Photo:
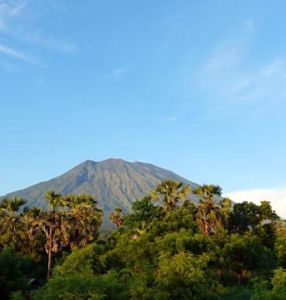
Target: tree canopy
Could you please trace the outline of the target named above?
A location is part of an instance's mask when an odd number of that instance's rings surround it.
[[[266,200],[259,205],[249,202],[233,204],[228,198],[223,198],[221,186],[203,185],[192,192],[200,198],[198,204],[186,199],[192,199],[190,188],[181,183],[168,180],[158,185],[150,195],[134,202],[132,213],[126,214],[118,207],[110,216],[110,220],[117,226],[111,233],[100,233],[99,228],[102,218],[102,211],[98,209],[96,200],[90,195],[62,195],[55,192],[48,192],[46,197],[50,207],[47,211],[36,208],[21,209],[25,202],[9,198],[1,205],[0,218],[0,286],[4,299],[33,299],[40,300],[53,299],[117,299],[156,299],[198,299],[247,299],[251,300],[266,299],[285,299],[286,257],[286,223],[278,217]]]

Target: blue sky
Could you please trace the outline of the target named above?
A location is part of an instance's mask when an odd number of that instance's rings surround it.
[[[164,0],[91,0],[82,1],[64,0],[0,0],[0,142],[0,195],[58,175],[86,159],[101,160],[111,157],[118,157],[131,161],[145,161],[170,169],[198,183],[220,183],[226,192],[259,189],[282,189],[286,187],[286,141],[284,137],[286,126],[286,61],[285,18],[286,4],[284,0],[269,1],[263,0],[214,0],[210,1]]]

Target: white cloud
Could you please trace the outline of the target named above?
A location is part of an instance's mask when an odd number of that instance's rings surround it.
[[[39,46],[51,49],[60,51],[65,53],[72,54],[78,52],[78,48],[76,44],[69,38],[64,37],[60,38],[60,39],[53,36],[49,36],[39,33],[41,32],[36,32],[38,33],[28,34],[26,37],[29,42],[39,45]]]
[[[270,202],[273,208],[277,213],[277,214],[283,218],[286,218],[286,188],[279,188],[277,189],[256,189],[237,191],[226,193],[224,196],[228,197],[234,201],[237,202],[249,201],[258,204],[262,201],[266,200]]]
[[[6,36],[6,37],[36,46],[59,51],[64,53],[71,54],[78,52],[78,47],[71,37],[63,36],[55,36],[47,32],[42,32],[36,27],[37,29],[31,31],[30,27],[25,26],[25,21],[28,13],[30,22],[31,24],[33,20],[37,20],[41,17],[46,15],[41,13],[42,10],[56,9],[50,2],[48,3],[44,1],[40,6],[33,6],[33,1],[27,0],[14,0],[10,1],[6,0],[0,0],[0,32],[2,31]]]
[[[254,52],[253,43],[255,24],[253,18],[248,18],[241,26],[234,37],[226,37],[219,41],[213,48],[209,50],[202,62],[192,74],[192,84],[201,92],[201,97],[211,104],[215,103],[217,114],[225,114],[229,115],[238,114],[245,110],[255,112],[264,110],[270,106],[276,105],[285,101],[286,97],[286,55],[276,55],[254,61],[252,58]]]
[[[0,30],[6,30],[7,23],[11,20],[20,16],[27,4],[27,1],[20,0],[18,1],[8,1],[0,0]]]
[[[259,65],[253,65],[247,61],[246,41],[239,43],[228,41],[212,50],[207,58],[195,74],[194,79],[201,91],[209,101],[214,101],[219,105],[223,105],[247,107],[251,105],[254,107],[260,107],[264,105],[273,105],[285,101],[286,95],[286,57],[273,57]],[[271,103],[268,102],[271,98]]]
[[[7,46],[0,44],[0,55],[1,53],[3,54],[11,57],[17,59],[25,61],[30,63],[34,63],[37,62],[33,59],[20,52],[19,51]]]

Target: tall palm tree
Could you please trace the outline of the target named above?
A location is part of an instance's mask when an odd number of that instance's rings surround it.
[[[18,213],[19,208],[26,202],[20,198],[5,199],[0,204],[0,245],[16,244],[20,251],[26,254],[31,254],[36,258],[41,257],[43,246],[47,256],[47,277],[49,278],[51,272],[53,260],[53,254],[61,251],[64,249],[68,249],[76,247],[83,247],[88,243],[94,241],[97,236],[98,229],[102,222],[102,211],[96,207],[97,201],[91,195],[70,195],[65,197],[60,194],[53,191],[46,192],[45,198],[50,207],[46,210],[36,208],[28,209],[26,207],[22,213]]]
[[[212,185],[202,185],[194,190],[193,193],[199,196],[200,200],[198,205],[197,218],[197,222],[201,230],[205,235],[209,235],[210,233],[214,233],[216,228],[220,226],[222,222],[221,208],[219,204],[214,200],[215,196],[221,196],[222,189],[218,186]]]
[[[186,199],[187,196],[190,191],[190,187],[185,185],[181,182],[174,181],[174,180],[169,179],[161,182],[151,194],[152,199],[157,201],[161,201],[163,205],[165,211],[170,211],[174,209],[178,204],[180,202]]]
[[[65,217],[66,212],[62,209],[64,208],[63,199],[62,195],[53,191],[46,192],[45,198],[49,205],[48,211],[43,212],[35,222],[34,226],[39,229],[44,233],[46,238],[45,249],[48,256],[47,271],[47,278],[51,277],[50,276],[52,265],[52,255],[57,252],[63,247],[67,245],[69,241],[68,238],[67,221]]]
[[[34,239],[36,235],[40,233],[44,235],[45,239],[45,250],[48,256],[47,271],[47,278],[49,278],[51,273],[53,257],[53,253],[57,253],[67,248],[82,247],[95,240],[98,229],[102,221],[102,211],[95,207],[97,203],[93,197],[89,195],[69,195],[64,197],[61,194],[51,191],[46,194],[46,200],[49,205],[49,209],[46,211],[31,211],[30,234],[30,238]]]
[[[82,194],[80,195],[67,195],[64,199],[64,204],[67,209],[67,219],[69,224],[70,238],[70,244],[71,248],[78,247],[84,247],[86,244],[95,240],[98,230],[98,229],[102,222],[102,211],[96,207],[97,203],[93,196],[89,195]]]
[[[22,252],[27,255],[31,255],[37,260],[41,259],[44,251],[45,253],[44,247],[45,243],[45,239],[43,235],[43,230],[39,226],[43,225],[43,221],[45,218],[46,214],[41,208],[37,208],[33,208],[25,209],[22,216],[23,226],[25,233],[25,245]]]
[[[6,198],[1,201],[0,206],[0,229],[1,239],[5,241],[6,244],[11,244],[11,246],[16,246],[21,244],[23,240],[23,233],[24,235],[22,220],[19,210],[27,201],[17,197],[12,198]]]

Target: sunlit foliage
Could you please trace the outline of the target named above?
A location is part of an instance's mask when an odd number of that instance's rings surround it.
[[[248,202],[236,204],[223,197],[221,187],[213,185],[204,185],[193,191],[199,198],[197,205],[186,199],[193,198],[190,189],[181,183],[169,180],[163,182],[155,188],[154,192],[142,199],[134,202],[132,213],[125,215],[121,209],[115,209],[110,218],[117,228],[108,235],[99,235],[98,231],[102,218],[102,213],[96,206],[96,201],[89,195],[75,195],[63,196],[54,192],[47,193],[47,200],[50,204],[50,209],[44,211],[37,209],[18,210],[24,202],[11,203],[7,200],[1,210],[0,229],[2,233],[0,243],[3,255],[7,255],[4,246],[15,248],[9,255],[18,259],[30,253],[33,260],[32,270],[40,269],[33,275],[37,282],[36,287],[26,285],[30,277],[18,265],[20,277],[24,279],[5,291],[6,299],[9,293],[17,291],[12,297],[42,300],[51,299],[59,300],[72,299],[141,299],[145,300],[210,299],[244,299],[249,300],[286,299],[286,277],[285,264],[286,260],[285,225],[272,209],[269,203],[265,201],[258,205]],[[48,272],[49,278],[46,283],[42,270],[39,266]],[[6,274],[3,278],[6,283],[11,277]],[[23,236],[18,239],[13,238],[13,233]]]

